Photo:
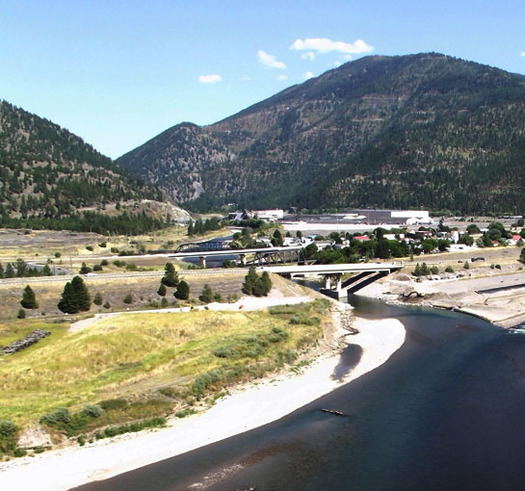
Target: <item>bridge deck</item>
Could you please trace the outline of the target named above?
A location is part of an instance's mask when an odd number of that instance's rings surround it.
[[[369,272],[392,272],[403,268],[403,263],[361,263],[357,264],[354,263],[350,264],[319,264],[299,266],[263,266],[256,269],[259,271],[267,271],[268,273],[287,274],[318,274],[320,275],[337,274]]]

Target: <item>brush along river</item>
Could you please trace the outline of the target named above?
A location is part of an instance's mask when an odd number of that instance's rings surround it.
[[[398,319],[406,329],[406,342],[385,364],[348,384],[272,423],[222,441],[82,488],[95,490],[190,489],[325,490],[356,489],[377,490],[488,489],[509,490],[522,489],[525,480],[525,332],[519,329],[503,330],[481,320],[458,313],[387,305],[377,301],[354,297],[355,314],[368,319]],[[355,350],[349,354],[350,359],[360,356]],[[322,411],[327,408],[341,414]]]

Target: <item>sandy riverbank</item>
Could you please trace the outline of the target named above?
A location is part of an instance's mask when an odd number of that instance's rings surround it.
[[[288,374],[250,386],[223,399],[206,412],[181,420],[171,421],[168,428],[144,433],[124,435],[109,441],[101,441],[81,447],[52,451],[29,458],[23,458],[0,464],[0,488],[5,489],[30,490],[62,490],[88,482],[103,479],[180,454],[266,424],[277,419],[382,365],[404,343],[405,331],[401,323],[394,319],[372,321],[355,318],[352,327],[359,329],[359,334],[344,337],[347,343],[360,345],[363,351],[360,363],[342,380],[335,379],[334,373],[339,361],[340,347],[328,352],[297,374]],[[342,337],[345,333],[341,328],[338,334]]]
[[[379,299],[387,302],[405,305],[419,305],[458,311],[478,317],[501,327],[508,328],[525,323],[525,271],[517,270],[501,274],[493,273],[492,269],[490,274],[479,272],[471,273],[467,276],[460,278],[425,279],[418,281],[404,273],[392,276],[368,286],[358,293],[361,295]]]

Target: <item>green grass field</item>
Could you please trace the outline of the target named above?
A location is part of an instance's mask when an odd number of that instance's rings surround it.
[[[0,355],[0,420],[10,420],[22,427],[31,425],[43,415],[61,407],[68,408],[71,413],[79,412],[87,404],[111,405],[108,401],[124,399],[129,406],[99,422],[125,422],[137,417],[137,406],[142,408],[141,417],[165,416],[204,401],[237,383],[256,378],[294,362],[297,356],[315,344],[322,334],[322,324],[328,321],[328,300],[318,300],[312,303],[260,312],[233,312],[195,311],[183,313],[124,314],[102,320],[76,333],[67,332],[68,323],[46,323],[31,319],[0,325],[0,345],[5,345],[37,328],[49,330],[53,334],[30,348],[12,355]]]

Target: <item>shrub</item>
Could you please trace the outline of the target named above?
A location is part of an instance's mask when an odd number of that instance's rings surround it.
[[[25,319],[26,315],[25,310],[23,309],[19,309],[17,316],[18,319]]]
[[[12,437],[17,434],[18,428],[12,421],[8,420],[0,420],[0,438],[5,439],[3,438],[8,438]]]
[[[109,309],[111,306],[109,302],[110,301],[106,301],[103,305],[103,306],[105,309]]]
[[[126,400],[124,399],[108,399],[110,400],[105,400],[99,403],[99,405],[103,410],[107,411],[126,408],[128,404]]]
[[[175,417],[180,418],[184,418],[191,415],[196,413],[197,411],[193,408],[186,408],[182,410],[175,413]]]
[[[123,302],[126,304],[132,304],[133,302],[133,297],[131,293],[129,293],[124,297]]]
[[[93,271],[99,271],[97,272],[103,271],[103,269],[102,265],[98,264],[95,264],[93,267]]]
[[[454,273],[454,271],[453,267],[449,265],[449,266],[446,267],[445,270],[446,273]]]
[[[45,424],[51,426],[55,426],[60,423],[67,424],[71,422],[71,416],[67,408],[59,408],[44,415],[40,419],[40,423]]]
[[[108,266],[108,264],[109,264],[107,259],[103,259],[100,264],[102,266]]]
[[[98,306],[102,305],[103,301],[103,298],[100,292],[97,292],[94,297],[93,302],[94,304]]]
[[[101,416],[104,412],[104,410],[98,405],[85,405],[80,414],[83,415],[93,418],[97,418]]]

